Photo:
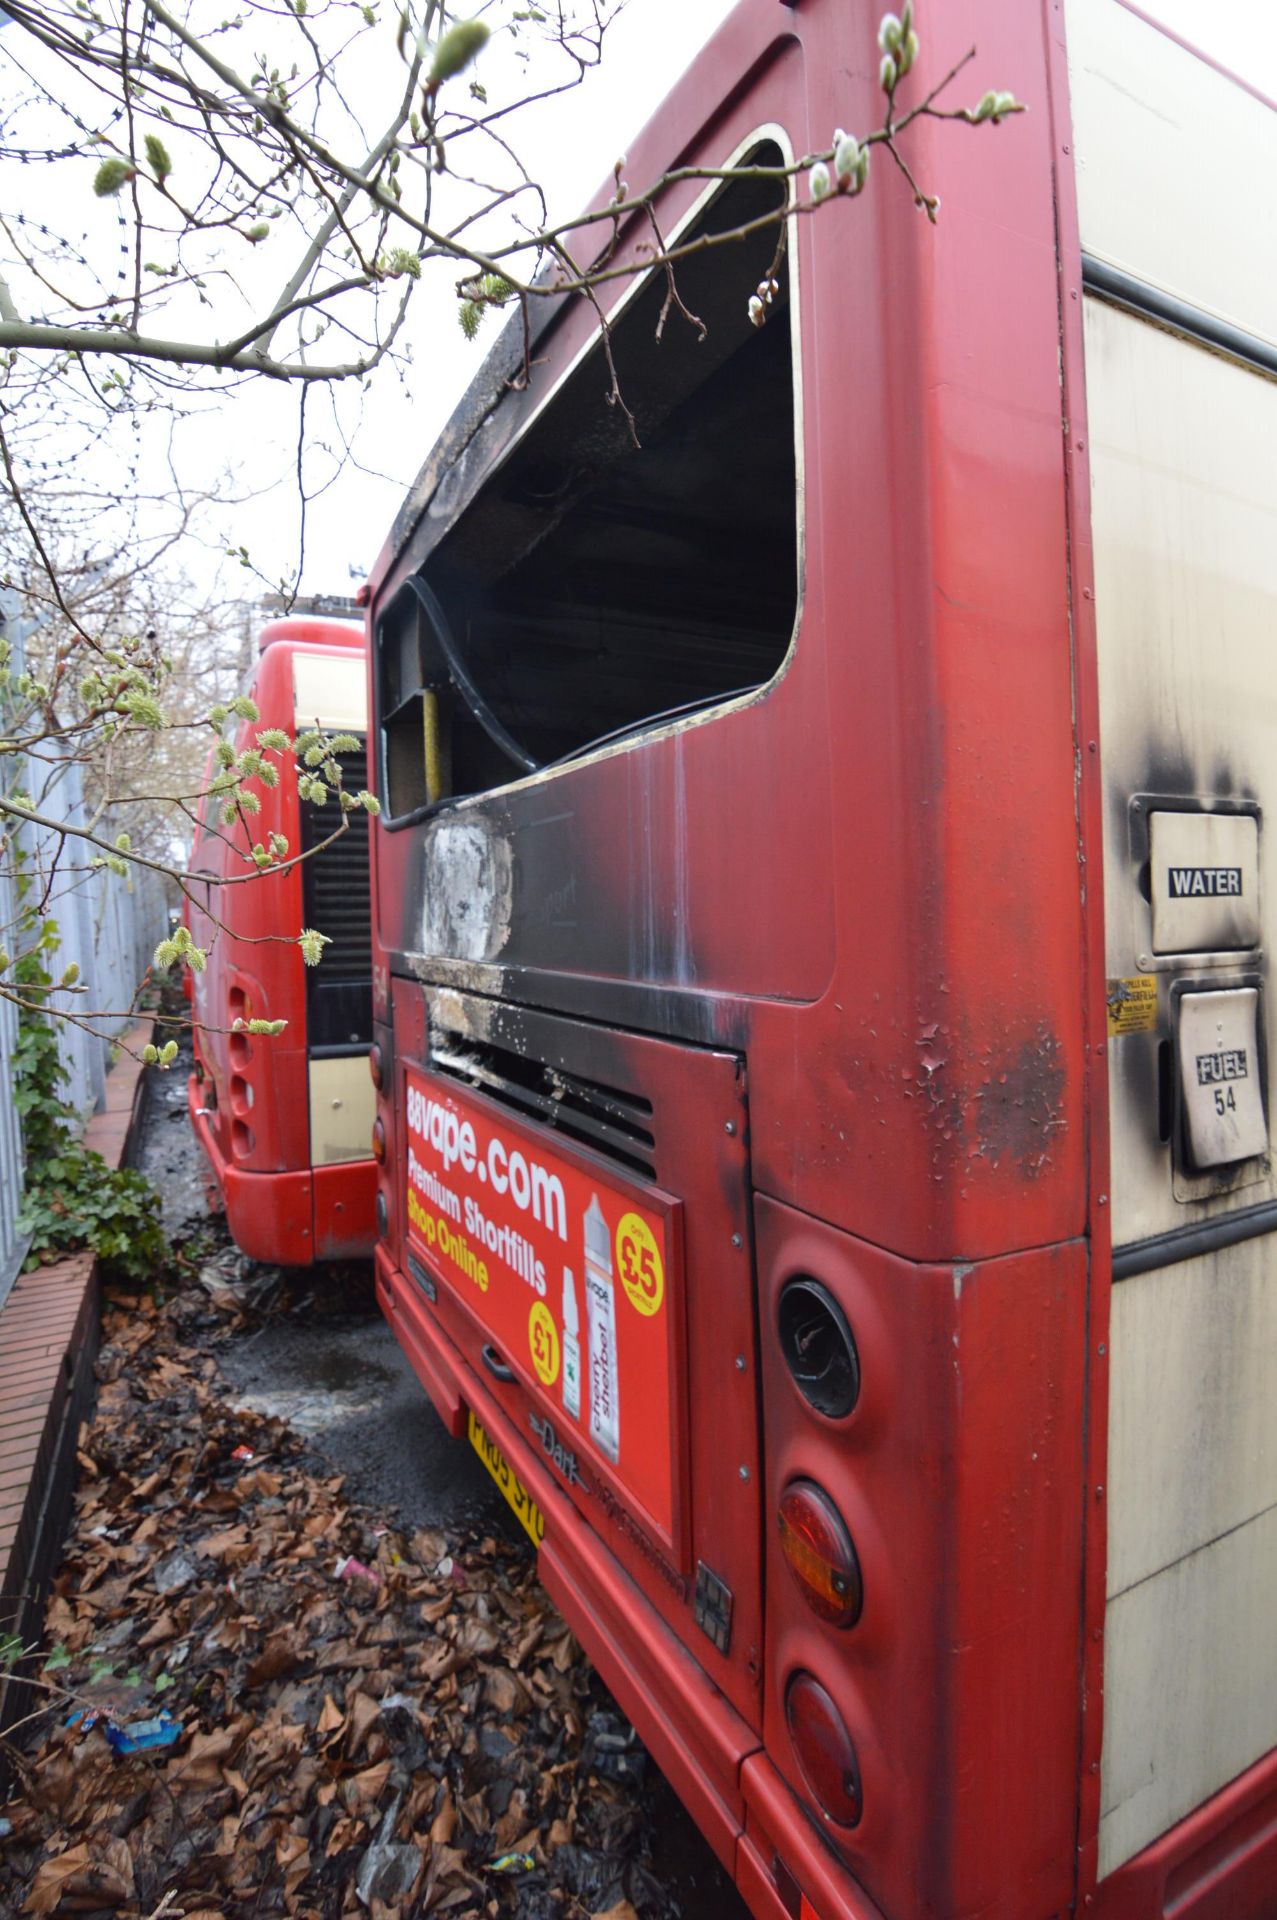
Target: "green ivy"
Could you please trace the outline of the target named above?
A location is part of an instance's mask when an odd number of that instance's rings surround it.
[[[19,1228],[30,1235],[28,1270],[68,1252],[90,1248],[102,1262],[130,1281],[149,1278],[169,1252],[160,1221],[159,1197],[136,1169],[110,1167],[100,1154],[86,1147],[78,1135],[78,1117],[59,1092],[67,1077],[50,1015],[39,1009],[23,1007],[15,1049],[13,1100],[21,1119],[26,1165],[26,1183]],[[35,946],[17,961],[12,972],[26,999],[42,999],[56,984],[44,961],[60,942],[55,923],[45,922]]]

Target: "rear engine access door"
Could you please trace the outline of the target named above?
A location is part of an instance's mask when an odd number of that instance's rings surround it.
[[[440,1322],[518,1433],[737,1710],[757,1725],[761,1620],[758,1443],[745,1073],[740,1054],[649,1039],[446,990],[428,990],[425,1057],[402,1059],[404,1265]],[[397,981],[397,996],[423,990]]]

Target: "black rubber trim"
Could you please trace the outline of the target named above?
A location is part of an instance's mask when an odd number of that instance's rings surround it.
[[[540,764],[507,730],[490,707],[471,675],[454,637],[444,609],[436,594],[419,574],[408,575],[404,584],[413,592],[427,614],[446,662],[450,679],[479,725],[498,748],[527,774],[540,770]]]
[[[1277,1231],[1277,1202],[1267,1202],[1229,1215],[1221,1219],[1173,1230],[1114,1250],[1112,1258],[1112,1277],[1115,1282],[1192,1258]]]
[[[1155,321],[1270,376],[1277,376],[1277,347],[1138,278],[1084,253],[1081,260],[1084,289],[1123,309]]]

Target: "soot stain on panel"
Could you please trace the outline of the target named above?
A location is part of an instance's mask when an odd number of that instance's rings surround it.
[[[490,963],[501,955],[510,937],[513,907],[513,857],[508,833],[480,814],[461,819],[443,819],[430,824],[423,850],[423,876],[422,947],[424,954]]]
[[[1066,1070],[1060,1041],[1043,1022],[1005,1061],[991,1060],[976,1095],[968,1131],[972,1155],[997,1167],[1010,1160],[1027,1180],[1038,1178],[1049,1166],[1055,1134],[1066,1126],[1065,1105]]]

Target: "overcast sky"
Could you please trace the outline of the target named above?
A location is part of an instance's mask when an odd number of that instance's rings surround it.
[[[426,298],[416,302],[410,327],[414,364],[408,405],[393,375],[373,386],[358,452],[388,475],[384,480],[355,472],[310,509],[317,538],[307,565],[303,591],[343,590],[350,566],[366,572],[373,563],[403,495],[504,322],[492,314],[473,344],[463,339],[453,301]],[[552,209],[565,216],[580,210],[657,107],[678,73],[731,10],[732,0],[632,0],[608,33],[602,65],[575,93],[530,111],[520,122],[519,148],[527,166],[546,188]],[[289,501],[280,499],[281,517],[288,518]]]
[[[354,449],[359,465],[347,464],[326,492],[309,504],[302,593],[351,592],[374,562],[401,499],[502,325],[501,315],[490,315],[475,342],[466,342],[457,321],[453,269],[440,269],[437,288],[422,287],[414,301],[406,334],[413,362],[405,376],[383,367],[362,402],[362,418]],[[565,216],[582,207],[657,107],[672,80],[731,10],[731,0],[632,0],[608,33],[602,65],[577,91],[520,116],[518,144],[522,159],[547,189],[552,209]],[[262,382],[199,422],[200,443],[210,472],[233,460],[246,487],[271,491],[219,516],[229,545],[244,543],[263,570],[276,575],[296,560],[298,517],[293,467],[296,450],[296,396]],[[313,395],[307,407],[314,479],[328,469],[319,442],[336,445],[323,400]]]
[[[193,391],[173,420],[167,411],[116,426],[94,447],[75,429],[59,430],[65,474],[130,498],[169,490],[169,457],[185,488],[214,490],[218,503],[200,514],[197,535],[171,556],[205,591],[219,574],[227,591],[251,599],[294,574],[298,556],[298,388],[251,379],[223,391]],[[330,393],[313,387],[307,399],[305,476],[309,501],[301,593],[350,593],[372,565],[402,497],[503,323],[500,314],[488,315],[475,342],[466,342],[457,322],[456,268],[439,262],[417,291],[399,341],[408,365],[383,364],[362,395],[352,381]],[[545,187],[553,216],[568,217],[586,203],[676,78],[729,12],[733,0],[629,0],[606,34],[602,64],[575,91],[524,110],[502,124],[528,170]],[[49,166],[4,165],[0,201],[63,237],[110,286],[120,261],[124,205],[91,194],[95,160],[82,153]],[[248,317],[268,309],[300,248],[282,229],[256,248],[222,244],[235,283],[216,270],[208,279],[211,306],[179,292],[155,331],[202,340],[232,337]],[[39,104],[41,84],[59,101],[68,99],[68,77],[0,14],[0,77],[6,114],[29,95],[8,136],[19,144],[57,146],[70,131],[60,113]],[[379,129],[386,119],[378,91],[401,66],[385,54],[396,33],[397,7],[387,3],[376,28],[347,48],[336,64],[343,94],[365,126]],[[494,101],[519,97],[527,85],[518,46],[499,33],[474,69]],[[194,198],[204,157],[175,131],[170,142],[175,177]],[[103,96],[86,89],[73,100],[86,126],[119,138]],[[12,288],[20,310],[40,312],[48,291],[18,274]],[[218,49],[246,72],[258,46],[255,38],[241,46],[223,34]],[[226,550],[243,545],[265,582],[226,562]],[[140,536],[170,519],[163,510],[138,509]],[[347,430],[357,421],[350,460],[332,420],[335,405]],[[541,80],[563,77],[561,59],[531,69]],[[77,269],[67,262],[54,277],[70,287]],[[164,256],[163,239],[148,237],[146,245]]]

